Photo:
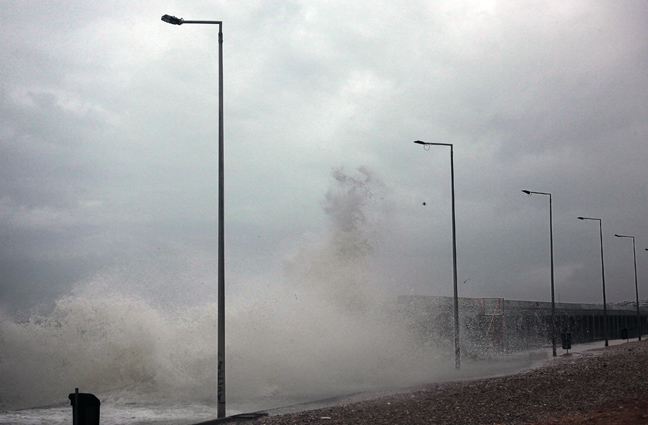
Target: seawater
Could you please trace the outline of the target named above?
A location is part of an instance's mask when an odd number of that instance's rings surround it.
[[[176,425],[193,424],[216,418],[216,410],[204,405],[174,405],[170,406],[154,405],[138,405],[102,404],[100,423],[119,425],[123,424],[136,425]],[[55,406],[7,412],[0,413],[0,424],[33,425],[68,425],[72,423],[72,411],[70,406]]]
[[[102,401],[101,412],[112,419],[104,423],[154,423],[164,417],[176,417],[184,411],[190,423],[214,416],[216,388],[216,305],[209,303],[168,312],[141,299],[89,290],[85,293],[60,299],[50,315],[34,317],[25,322],[2,321],[0,328],[1,358],[0,423],[30,424],[47,423],[69,423],[71,411],[67,397],[75,388],[95,394]],[[414,348],[404,327],[380,309],[365,308],[361,314],[300,293],[296,301],[293,294],[286,294],[281,301],[287,308],[277,308],[280,296],[269,296],[232,306],[227,315],[227,382],[228,414],[263,409],[355,392],[408,384],[432,376],[430,362],[438,362],[435,352]],[[23,410],[41,406],[53,407]]]
[[[448,366],[436,346],[412,342],[406,323],[389,306],[394,302],[377,291],[374,257],[382,208],[387,194],[383,183],[365,168],[349,173],[340,168],[332,171],[333,184],[321,203],[330,225],[323,235],[307,238],[282,262],[282,278],[245,284],[229,278],[226,301],[226,373],[228,414],[259,410],[338,395],[427,382]],[[49,312],[30,315],[28,321],[3,317],[0,323],[0,424],[70,423],[71,411],[67,395],[76,389],[96,395],[101,401],[102,422],[113,424],[198,422],[215,416],[216,394],[217,306],[214,297],[178,303],[160,302],[159,290],[149,268],[127,276],[147,281],[137,282],[138,291],[129,291],[128,284],[106,271],[55,302]],[[173,288],[173,298],[184,291],[178,284]]]

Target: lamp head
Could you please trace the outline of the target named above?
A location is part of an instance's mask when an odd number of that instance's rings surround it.
[[[585,217],[576,217],[580,220],[585,220]]]
[[[532,193],[528,190],[522,190],[522,192],[530,196],[531,194]]]
[[[618,237],[622,237],[622,235],[616,234],[613,236]]]
[[[417,144],[425,145],[425,142],[418,140],[413,142]]]
[[[162,21],[175,25],[183,25],[181,24],[185,21],[181,18],[177,18],[177,17],[165,14],[161,18]]]

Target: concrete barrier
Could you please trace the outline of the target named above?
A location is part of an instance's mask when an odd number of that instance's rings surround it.
[[[459,298],[459,315],[461,348],[464,355],[473,356],[531,349],[551,345],[551,302],[508,300],[501,298]],[[415,296],[400,296],[397,301],[397,309],[403,320],[407,321],[408,326],[416,341],[425,344],[453,345],[453,299],[449,297]],[[572,343],[576,344],[596,341],[605,339],[605,329],[603,304],[569,303],[555,303],[555,309],[557,338],[561,333],[570,333]],[[643,335],[648,329],[648,306],[640,304],[640,324],[637,323],[636,303],[608,303],[607,308],[608,339],[620,339],[622,329],[627,329],[629,339],[638,338],[640,330]]]

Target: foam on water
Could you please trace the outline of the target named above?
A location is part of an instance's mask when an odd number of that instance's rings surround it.
[[[227,399],[229,404],[247,410],[285,403],[289,400],[303,400],[364,390],[407,384],[433,378],[431,364],[438,361],[436,350],[413,344],[403,322],[396,318],[372,283],[372,264],[379,219],[387,193],[383,184],[366,169],[359,169],[354,175],[339,169],[333,171],[334,185],[324,198],[323,209],[331,220],[328,234],[310,239],[285,261],[285,279],[247,287],[254,288],[228,298],[226,314],[227,340]],[[109,282],[99,278],[58,301],[51,314],[34,316],[27,322],[2,321],[0,325],[0,411],[64,403],[75,387],[98,396],[103,405],[126,406],[201,404],[215,406],[217,305],[209,301],[173,307],[124,291],[116,292]]]

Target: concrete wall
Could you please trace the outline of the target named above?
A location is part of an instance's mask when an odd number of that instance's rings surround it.
[[[522,350],[547,346],[551,346],[551,302],[545,302],[506,300],[499,298],[459,298],[459,314],[461,347],[464,355],[480,355]],[[452,346],[454,333],[453,312],[453,299],[448,297],[400,296],[397,302],[397,308],[402,318],[406,321],[415,340],[420,344],[435,344],[443,347]],[[561,334],[570,333],[572,344],[591,342],[605,339],[605,325],[603,304],[556,303],[555,307],[557,348],[562,347]],[[608,339],[621,339],[623,329],[627,329],[629,338],[637,338],[639,334],[637,323],[637,306],[633,303],[624,305],[608,304],[607,309]],[[640,315],[642,335],[648,333],[648,306],[640,305]]]

